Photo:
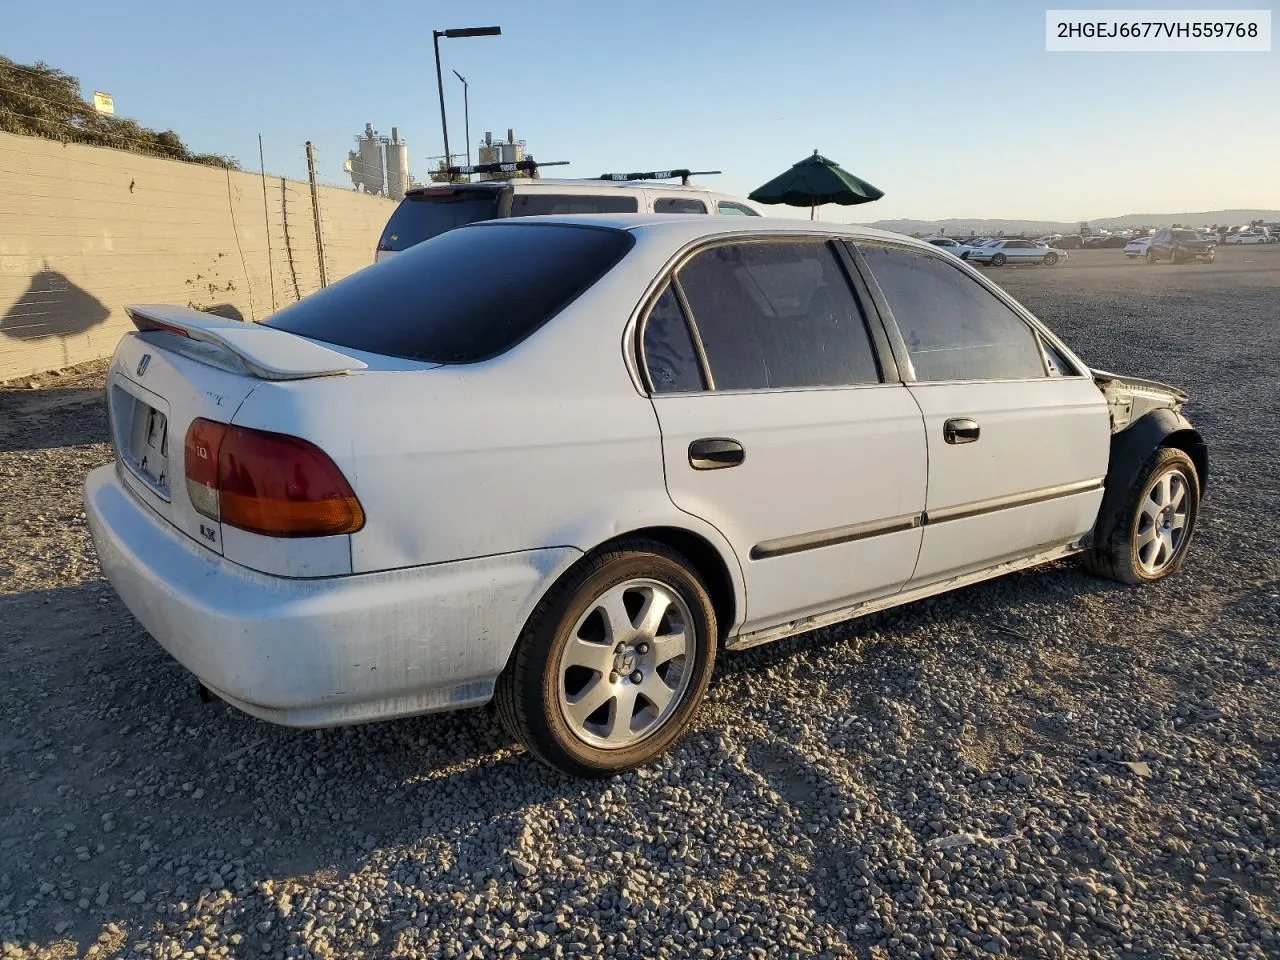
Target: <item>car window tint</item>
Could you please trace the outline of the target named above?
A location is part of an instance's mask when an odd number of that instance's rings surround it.
[[[263,321],[264,325],[340,346],[414,360],[454,363],[476,362],[501,354],[532,334],[610,270],[635,243],[630,232],[596,227],[548,223],[514,224],[501,220],[448,231],[314,293]]]
[[[662,197],[654,199],[654,213],[690,214],[707,214],[707,208],[704,202],[700,199],[681,197]]]
[[[755,389],[843,385],[879,382],[878,370],[863,314],[833,250],[824,242],[746,242],[714,246],[695,255],[678,274],[703,343],[716,389]]]
[[[719,201],[717,207],[719,215],[760,216],[757,212],[742,204],[729,201]]]
[[[617,213],[638,212],[638,201],[635,195],[560,195],[544,193],[516,193],[512,198],[511,217],[564,214]]]
[[[1033,331],[1012,309],[959,268],[921,251],[875,244],[864,244],[859,246],[889,305],[920,381],[1019,379],[1045,376],[1044,362]]]
[[[705,386],[702,371],[687,320],[673,291],[669,286],[655,303],[646,321],[643,342],[644,359],[654,393],[703,390]]]

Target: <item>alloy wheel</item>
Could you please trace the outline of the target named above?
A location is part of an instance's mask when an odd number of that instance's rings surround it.
[[[559,659],[557,684],[561,714],[573,734],[587,744],[604,749],[627,748],[656,733],[679,707],[693,674],[691,667],[696,648],[696,631],[689,607],[674,589],[656,580],[636,579],[616,585],[595,599],[576,623]]]
[[[1142,570],[1149,577],[1155,577],[1172,564],[1184,546],[1189,529],[1188,524],[1190,502],[1187,479],[1179,469],[1175,468],[1159,474],[1148,488],[1140,505],[1135,525],[1133,539],[1135,555]]]

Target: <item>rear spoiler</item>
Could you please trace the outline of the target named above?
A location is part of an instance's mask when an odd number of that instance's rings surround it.
[[[126,305],[125,310],[139,332],[162,331],[192,340],[214,345],[234,355],[251,374],[263,380],[287,380],[346,374],[368,368],[364,362],[296,335],[259,324],[228,320],[187,307],[164,305]]]

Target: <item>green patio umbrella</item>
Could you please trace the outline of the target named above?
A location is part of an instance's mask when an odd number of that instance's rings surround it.
[[[813,155],[795,164],[787,171],[750,193],[749,198],[762,204],[783,204],[800,207],[809,206],[812,220],[817,206],[828,203],[852,205],[878,200],[884,195],[882,191],[846,171],[833,161],[820,155],[815,148]]]

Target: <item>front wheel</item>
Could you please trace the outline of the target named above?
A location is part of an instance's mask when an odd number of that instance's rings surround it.
[[[543,763],[576,776],[603,777],[646,763],[667,749],[689,724],[707,688],[714,664],[718,638],[715,612],[704,582],[684,557],[658,542],[641,539],[626,541],[583,560],[536,607],[496,688],[495,703],[504,725]]]
[[[1086,567],[1094,574],[1129,584],[1157,581],[1177,571],[1183,564],[1195,530],[1201,491],[1197,470],[1191,458],[1183,451],[1173,448],[1157,448],[1146,460],[1113,532],[1085,554]]]
[[[1048,266],[1053,266],[1058,262],[1059,258],[1056,253],[1050,252],[1045,255],[1043,259],[1043,263]]]
[[[1008,258],[1002,253],[996,253],[991,257],[990,262],[992,266],[1003,266]]]
[[[1148,250],[1145,256],[1146,263],[1150,265],[1154,265],[1157,261],[1157,257],[1156,253],[1152,250]]]

